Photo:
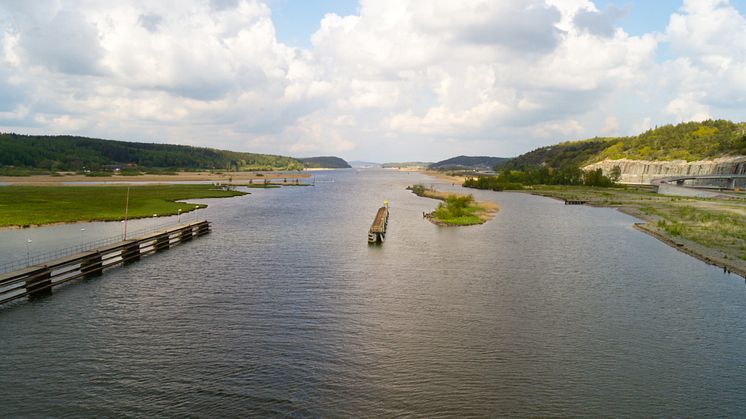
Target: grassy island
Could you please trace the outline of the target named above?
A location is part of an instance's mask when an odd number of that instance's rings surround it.
[[[478,202],[470,195],[441,192],[419,185],[414,185],[407,188],[419,196],[440,200],[442,201],[434,211],[424,216],[435,224],[451,226],[464,226],[482,224],[492,218],[498,209],[497,204],[486,202]]]
[[[80,221],[114,221],[123,220],[127,190],[127,186],[2,186],[0,190],[0,227],[27,226]],[[232,197],[246,194],[245,192],[218,189],[211,185],[154,185],[134,186],[130,187],[128,217],[132,219],[150,217],[156,214],[160,216],[174,215],[205,207],[206,205],[176,202],[187,199]]]

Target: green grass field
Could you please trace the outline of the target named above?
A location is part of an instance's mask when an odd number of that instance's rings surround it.
[[[0,190],[0,227],[38,225],[62,222],[89,221],[115,221],[124,219],[127,186],[2,186]],[[177,214],[180,208],[183,213],[205,206],[196,204],[173,202],[179,200],[203,198],[218,198],[244,195],[244,192],[219,190],[210,185],[147,185],[130,187],[128,218],[152,217],[154,213],[160,216]]]

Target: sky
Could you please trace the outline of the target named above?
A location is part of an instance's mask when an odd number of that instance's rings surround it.
[[[325,155],[368,161],[435,161],[462,154],[509,157],[557,142],[601,136],[634,135],[659,125],[708,119],[746,120],[746,0],[267,0],[120,0],[115,2],[91,0],[0,0],[0,131],[30,134],[77,135],[120,140],[180,144],[303,157]]]

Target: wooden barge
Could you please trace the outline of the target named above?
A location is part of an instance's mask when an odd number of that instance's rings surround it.
[[[374,220],[369,230],[368,237],[368,244],[379,244],[384,242],[386,233],[389,214],[388,202],[384,202],[384,206],[380,207],[378,210]]]

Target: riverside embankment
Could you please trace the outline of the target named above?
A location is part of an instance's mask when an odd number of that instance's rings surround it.
[[[693,197],[668,196],[657,194],[647,188],[634,187],[618,188],[599,188],[564,186],[535,186],[522,192],[564,200],[586,201],[588,206],[611,207],[645,221],[634,225],[637,229],[658,239],[678,250],[696,257],[701,260],[746,277],[746,199],[705,199]]]

